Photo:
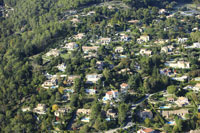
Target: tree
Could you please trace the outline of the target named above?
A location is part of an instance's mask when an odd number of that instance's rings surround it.
[[[54,111],[58,110],[59,106],[57,104],[53,104],[55,105],[52,105],[52,111]]]
[[[122,126],[126,118],[127,113],[128,109],[128,107],[125,103],[121,103],[118,107],[118,123]]]
[[[173,85],[167,87],[167,92],[170,94],[175,94],[177,91],[177,87]]]
[[[79,103],[79,101],[78,94],[73,94],[72,96],[71,94],[70,105],[72,107],[78,107]]]
[[[58,92],[56,92],[56,100],[59,101],[61,100],[61,94]]]
[[[91,108],[91,113],[90,117],[91,115],[91,120],[95,120],[97,116],[101,114],[101,106],[98,102],[94,102],[94,103]]]
[[[82,126],[80,130],[80,133],[85,133],[89,132],[89,128],[90,129],[88,125],[87,124],[83,126]]]
[[[34,60],[34,62],[38,64],[38,65],[42,65],[43,64],[43,60],[41,55],[37,56]]]
[[[108,80],[111,78],[111,73],[106,67],[103,71],[103,74],[107,81]]]
[[[145,120],[145,124],[148,128],[150,126],[151,122],[149,118],[146,118]]]

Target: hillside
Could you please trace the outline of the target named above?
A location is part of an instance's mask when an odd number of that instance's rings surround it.
[[[106,90],[105,88],[116,88],[124,79],[134,84],[132,87],[138,89],[138,97],[142,98],[146,92],[153,93],[160,91],[173,83],[169,78],[158,74],[158,68],[163,65],[167,55],[159,56],[158,52],[161,48],[153,45],[152,49],[155,56],[146,58],[138,57],[134,54],[138,52],[144,47],[137,44],[137,38],[143,35],[150,35],[152,40],[164,39],[168,39],[172,42],[179,37],[190,37],[191,32],[191,38],[189,44],[198,40],[199,32],[192,32],[193,28],[199,27],[199,20],[194,17],[180,17],[169,19],[165,16],[171,15],[170,12],[180,1],[187,4],[190,0],[116,0],[0,0],[0,132],[47,132],[55,129],[53,122],[58,119],[54,115],[52,107],[55,103],[63,104],[55,101],[62,94],[59,90],[47,91],[42,89],[41,84],[46,80],[45,73],[47,72],[60,74],[55,66],[65,62],[68,67],[64,70],[66,75],[77,75],[81,76],[81,80],[77,80],[73,85],[76,89],[79,88],[73,96],[69,104],[73,109],[67,117],[63,120],[67,123],[60,125],[60,129],[66,130],[75,113],[79,107],[90,107],[94,110],[98,110],[101,105],[97,104],[94,108],[89,101],[92,99],[96,103]],[[104,75],[101,83],[91,86],[94,88],[103,88],[98,97],[86,99],[87,105],[80,98],[84,99],[83,87],[88,87],[85,82],[85,78],[87,74],[94,72]],[[102,46],[95,57],[90,60],[83,58],[84,54],[82,46],[92,46],[102,38],[111,38],[114,40],[110,46]],[[32,110],[38,103],[44,103],[49,107],[47,111],[48,115],[42,116],[38,116],[34,113],[23,113],[20,108],[30,106]],[[119,122],[110,123],[106,126],[98,127],[98,123],[107,123],[99,118],[100,114],[96,112],[92,115],[98,114],[98,122],[93,118],[92,131],[104,130],[121,125],[125,122],[125,118],[119,118]],[[84,33],[85,38],[75,41],[81,48],[75,51],[69,52],[71,50],[64,50],[63,45],[74,41],[73,37],[79,33]],[[124,55],[116,54],[122,57],[130,57],[130,59],[119,59],[112,53],[115,47],[123,45],[125,50]],[[129,43],[118,43],[120,34],[130,30],[128,34],[133,41]],[[121,75],[117,75],[118,71],[127,66],[134,68],[131,72],[136,73],[134,76]],[[55,57],[46,57],[47,52],[54,48],[61,49],[61,56]],[[104,69],[97,71],[96,64],[98,60],[107,62]],[[197,59],[192,54],[189,58],[193,61],[194,69],[199,69]],[[128,105],[123,104],[117,109],[122,111],[124,107],[128,111]],[[64,86],[65,79],[59,79],[59,87]],[[167,10],[165,15],[159,14],[159,10],[163,8]],[[135,68],[139,63],[143,69],[136,72]],[[179,21],[180,19],[190,20],[189,24]],[[198,51],[196,51],[195,55],[198,55]],[[121,116],[125,115],[122,112]]]

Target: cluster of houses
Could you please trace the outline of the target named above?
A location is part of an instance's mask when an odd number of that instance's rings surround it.
[[[88,37],[85,33],[78,33],[72,37],[72,41],[66,41],[62,49],[66,49],[68,51],[72,51],[80,48],[83,52],[86,59],[91,59],[97,57],[97,52],[101,45],[107,45],[113,42],[118,42],[116,41],[128,42],[132,40],[131,36],[124,33],[118,34],[118,38],[117,41],[112,37],[99,37],[97,41],[91,41],[95,43],[91,43],[86,45],[79,45],[78,41],[84,39]],[[163,108],[159,108],[159,112],[164,118],[169,119],[175,115],[185,119],[185,115],[189,113],[188,109],[182,108],[190,104],[188,98],[184,97],[176,97],[178,98],[171,97],[167,97],[168,107]],[[65,77],[63,84],[68,87],[64,88],[63,99],[68,99],[71,93],[74,93],[74,89],[70,88],[74,83],[75,79],[81,77],[78,75],[60,75],[62,76],[54,75],[47,74],[45,74],[47,80],[40,86],[46,89],[54,89],[59,87],[58,83],[59,77]],[[190,69],[191,65],[189,61],[179,60],[171,60],[165,62],[165,68],[160,69],[160,74],[168,76],[175,80],[180,81],[184,81],[189,78],[187,76],[177,77],[176,69]],[[109,103],[112,105],[114,101],[118,101],[121,94],[129,92],[130,85],[125,82],[121,83],[119,89],[111,89],[105,93],[103,98],[99,100],[105,104]],[[161,45],[160,53],[165,53],[168,55],[174,55],[178,49],[175,45],[169,44],[170,43],[169,39],[159,39],[153,42],[156,44]],[[81,118],[81,122],[90,122],[91,109],[79,108],[76,112],[77,118]],[[88,86],[95,84],[104,76],[98,73],[87,73],[85,77]],[[125,47],[121,45],[122,46],[114,46],[113,50],[115,59],[126,58],[127,56],[125,53]],[[146,44],[151,41],[149,35],[145,35],[143,34],[143,28],[140,28],[140,31],[143,35],[135,40],[139,45]],[[153,119],[153,115],[152,111],[148,109],[144,109],[139,112],[138,115],[144,121],[146,118]],[[70,112],[71,108],[67,107],[60,107],[53,113],[57,117],[61,117],[69,112]],[[118,115],[116,110],[112,109],[108,109],[108,110],[104,112],[106,116],[106,120],[116,119]],[[154,54],[151,48],[146,48],[144,45],[139,51],[138,55],[143,56],[150,56]],[[75,25],[82,22],[76,15],[78,12],[71,10],[65,13],[68,15],[74,15],[70,21]],[[43,104],[39,104],[32,111],[38,114],[46,114],[46,106]],[[58,57],[61,53],[59,49],[52,49],[46,53],[46,56],[51,56]],[[89,87],[84,90],[87,95],[94,95],[98,93],[96,88]],[[199,92],[200,84],[196,84],[195,86],[187,86],[183,89],[191,90],[195,92]],[[138,129],[137,133],[155,133],[156,131],[150,128],[143,128],[139,130]],[[106,62],[98,60],[96,63],[96,68],[99,70],[103,70],[105,63]],[[189,38],[177,38],[176,41],[177,44],[182,45],[188,42]],[[60,72],[65,72],[67,64],[63,63],[56,66]],[[123,68],[118,71],[118,74],[126,73],[128,74],[132,74],[129,68]],[[187,46],[184,48],[200,48],[200,43],[196,42],[191,46]],[[180,108],[176,110],[167,110],[165,109],[175,105]],[[161,16],[169,12],[164,9],[160,9],[159,13]],[[133,24],[140,23],[140,20],[131,20],[127,23]],[[86,16],[95,14],[97,12],[91,11],[86,14]],[[30,108],[23,108],[23,111],[31,111]],[[140,66],[136,65],[137,70],[140,70]],[[167,27],[164,29],[167,30]]]

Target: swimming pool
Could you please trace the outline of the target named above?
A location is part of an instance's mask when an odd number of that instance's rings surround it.
[[[165,106],[162,106],[158,108],[162,109],[169,109],[171,107]]]
[[[103,97],[103,100],[106,101],[109,99],[107,97]]]
[[[106,118],[106,121],[110,121],[111,119],[110,118]]]
[[[170,121],[166,123],[172,125],[176,123],[174,121]]]

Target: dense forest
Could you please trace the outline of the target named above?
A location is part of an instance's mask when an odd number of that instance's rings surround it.
[[[104,9],[99,8],[98,15],[100,15],[89,19],[75,27],[70,20],[61,21],[66,11],[75,9],[82,10],[86,7],[108,1],[110,0],[0,0],[0,5],[4,6],[7,10],[8,17],[0,16],[0,132],[34,132],[38,130],[38,127],[33,126],[37,124],[34,116],[30,114],[26,115],[22,114],[19,109],[25,98],[38,93],[37,89],[37,85],[42,83],[44,79],[41,71],[35,71],[31,63],[32,62],[31,57],[38,54],[45,52],[51,48],[53,48],[60,43],[60,40],[70,37],[79,32],[90,32],[92,26],[97,33],[101,29],[92,25],[95,21],[102,24],[101,30],[104,25],[102,22],[104,18],[98,17],[103,14],[112,17],[109,21],[114,23],[120,20],[121,28],[126,28],[124,23],[123,25],[123,20],[127,20],[133,18],[142,18],[145,23],[149,25],[151,19],[156,15],[152,16],[148,15],[149,11],[147,10],[162,8],[172,8],[174,3],[183,2],[190,2],[190,0],[136,0],[120,0],[131,7],[131,11],[122,11],[117,13]],[[146,74],[155,75],[157,74],[156,69],[152,72],[146,68],[155,66],[161,59],[156,56],[152,58],[141,59]],[[153,77],[149,79],[153,83],[146,86],[152,86],[159,82],[160,86],[154,86],[154,88],[158,88],[167,85],[161,81],[169,82],[167,78],[157,76],[157,80],[153,81]],[[138,82],[139,85],[141,81],[140,75],[135,75],[130,78],[129,82]],[[44,129],[40,131],[45,131],[48,126],[44,127],[48,120],[40,126]],[[163,38],[170,35],[167,33],[163,33]],[[100,31],[99,34],[107,34],[103,31]],[[170,20],[175,24],[176,24],[175,20]],[[107,51],[106,50],[102,50],[102,54]],[[81,65],[81,59],[77,60]],[[147,90],[151,92],[156,90]],[[43,95],[41,91],[40,93],[41,97]],[[145,16],[142,16],[143,12]]]

